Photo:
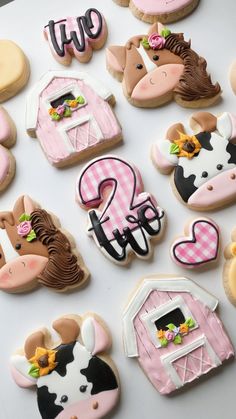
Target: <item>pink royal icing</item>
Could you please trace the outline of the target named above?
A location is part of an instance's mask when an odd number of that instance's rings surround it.
[[[151,15],[168,13],[172,12],[177,11],[182,8],[183,8],[192,3],[192,0],[174,0],[170,1],[156,0],[132,0],[134,4],[139,10],[143,12]]]

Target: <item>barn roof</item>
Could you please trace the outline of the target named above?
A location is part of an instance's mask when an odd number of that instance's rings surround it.
[[[123,330],[125,351],[127,356],[132,357],[138,356],[136,337],[134,326],[134,320],[137,314],[153,290],[172,292],[186,292],[191,294],[196,299],[200,301],[212,311],[214,311],[218,304],[218,300],[190,279],[184,277],[150,276],[143,279],[136,291],[132,296],[123,314]]]
[[[50,70],[42,76],[40,80],[36,83],[30,92],[27,97],[26,110],[26,127],[27,131],[34,130],[36,129],[38,112],[39,97],[42,92],[49,84],[54,78],[71,78],[76,79],[83,80],[85,84],[89,85],[102,99],[107,100],[112,97],[112,93],[98,81],[86,73],[82,72],[75,71],[61,70],[54,71]]]

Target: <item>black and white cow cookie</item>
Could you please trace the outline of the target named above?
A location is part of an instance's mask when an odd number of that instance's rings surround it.
[[[117,372],[112,362],[104,353],[111,346],[111,337],[106,327],[98,316],[90,313],[82,318],[76,315],[64,316],[53,323],[53,327],[60,336],[60,343],[51,342],[50,332],[46,329],[35,332],[28,337],[22,350],[11,357],[11,372],[16,383],[21,387],[25,388],[37,385],[37,394],[38,406],[42,419],[100,419],[113,409],[119,398],[119,386]],[[102,358],[98,357],[101,352]]]
[[[158,141],[152,148],[151,156],[154,163],[161,172],[165,174],[170,174],[173,170],[172,185],[174,190],[179,198],[190,208],[196,210],[210,210],[221,207],[236,200],[236,116],[226,112],[217,117],[208,112],[199,112],[192,115],[190,122],[190,126],[196,135],[187,135],[182,124],[179,123],[172,126],[168,129],[165,140]]]

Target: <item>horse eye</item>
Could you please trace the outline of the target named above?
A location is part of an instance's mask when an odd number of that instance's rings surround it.
[[[202,177],[204,178],[208,177],[208,172],[204,171],[202,173]]]
[[[159,60],[159,56],[158,55],[154,55],[153,58],[154,61],[158,61]]]
[[[66,403],[68,400],[68,396],[67,395],[63,395],[61,398],[60,402],[62,403]]]
[[[143,65],[141,64],[137,64],[136,67],[137,69],[141,70],[143,67]]]
[[[84,393],[85,391],[86,393],[87,385],[81,385],[80,388],[80,392]]]
[[[222,170],[223,166],[222,164],[219,164],[216,166],[217,170]]]
[[[20,250],[21,248],[21,244],[19,243],[18,242],[15,246],[16,251],[17,250]]]

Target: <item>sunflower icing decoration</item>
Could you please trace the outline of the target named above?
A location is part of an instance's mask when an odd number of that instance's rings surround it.
[[[57,364],[55,361],[56,354],[56,350],[49,350],[44,348],[38,347],[36,350],[35,354],[29,361],[32,365],[28,373],[28,374],[34,378],[37,378],[46,375],[50,372],[56,368]]]
[[[175,154],[179,157],[186,157],[190,159],[200,151],[201,147],[201,145],[196,136],[192,136],[179,132],[180,138],[176,140],[174,140],[170,147],[170,154]]]

